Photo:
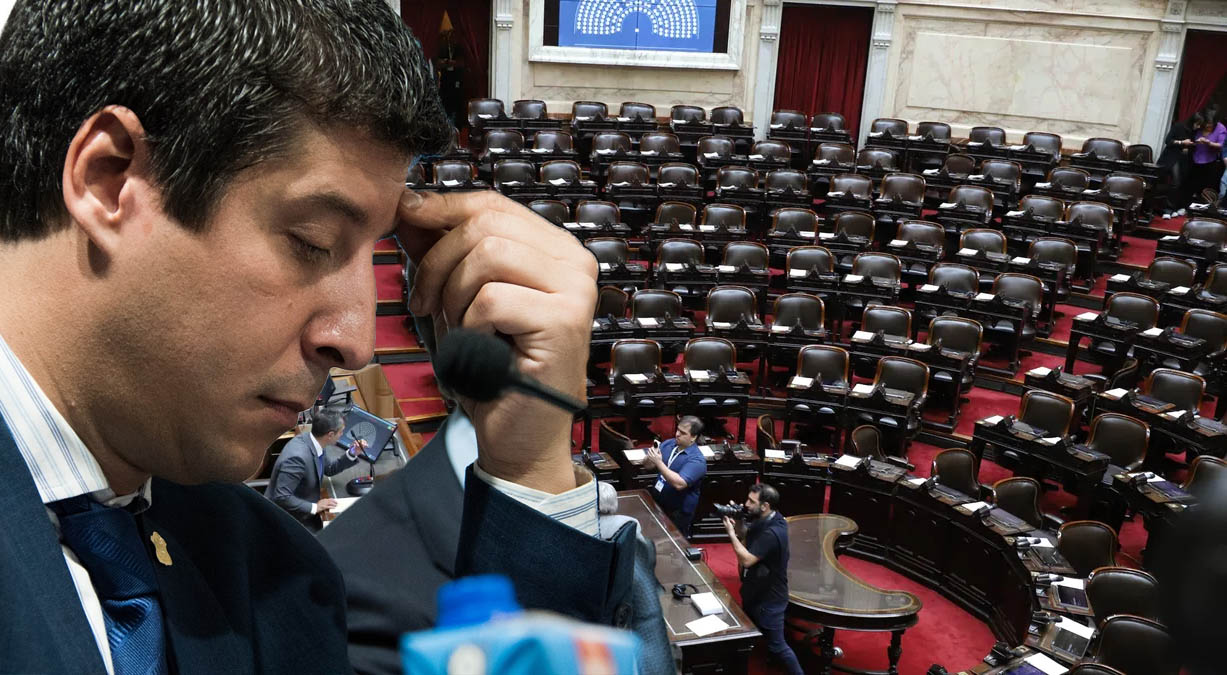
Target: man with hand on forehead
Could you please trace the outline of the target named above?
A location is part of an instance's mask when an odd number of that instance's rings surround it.
[[[268,445],[310,407],[331,367],[362,368],[373,354],[375,289],[371,260],[375,242],[394,231],[420,265],[413,298],[415,310],[433,316],[441,327],[460,326],[509,336],[519,369],[568,395],[582,396],[597,264],[574,239],[497,195],[425,196],[404,192],[404,175],[413,155],[445,150],[452,136],[417,41],[381,0],[197,0],[20,0],[0,35],[0,251],[0,461],[9,470],[2,502],[10,529],[0,550],[0,606],[22,608],[22,618],[0,626],[0,669],[10,673],[347,672],[345,599],[339,571],[309,532],[242,482],[258,468]],[[633,532],[602,541],[550,509],[559,499],[596,518],[596,485],[571,465],[569,415],[513,394],[488,404],[465,404],[479,444],[466,486],[454,573],[502,572],[511,575],[525,604],[563,611],[584,620],[612,623],[631,592]],[[582,565],[560,553],[582,552]]]

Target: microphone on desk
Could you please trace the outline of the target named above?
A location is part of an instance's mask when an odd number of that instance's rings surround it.
[[[481,402],[494,400],[509,390],[515,390],[551,404],[572,414],[581,412],[587,407],[578,400],[549,387],[515,369],[513,365],[511,348],[506,342],[494,336],[461,329],[452,329],[440,343],[434,362],[436,376],[445,387],[462,396]]]

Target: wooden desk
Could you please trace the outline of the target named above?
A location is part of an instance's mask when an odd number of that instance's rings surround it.
[[[886,674],[896,675],[898,661],[902,653],[901,638],[906,629],[916,624],[922,603],[915,595],[904,591],[879,589],[859,579],[843,568],[836,555],[857,532],[857,524],[848,517],[828,514],[792,516],[788,520],[790,554],[789,571],[789,616],[822,625],[806,637],[817,641],[820,657],[820,672],[824,675],[831,673],[835,657],[834,636],[836,629],[891,632],[892,636],[887,652],[890,664]]]
[[[683,673],[745,673],[748,667],[747,660],[755,639],[762,635],[703,561],[695,562],[687,560],[684,552],[687,541],[654,502],[646,490],[620,491],[618,499],[619,513],[637,519],[643,537],[654,544],[656,551],[655,575],[660,585],[659,595],[670,643],[681,648],[683,659]],[[690,601],[675,598],[671,591],[675,584],[693,584],[698,592],[712,592],[725,610],[718,616],[731,627],[701,638],[685,626],[701,616]]]

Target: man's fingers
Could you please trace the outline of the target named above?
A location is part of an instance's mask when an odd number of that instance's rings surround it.
[[[529,209],[493,191],[451,192],[422,192],[412,192],[421,199],[402,198],[398,211],[399,223],[420,230],[445,230],[454,228],[473,218],[486,213],[495,212],[520,217],[527,215],[539,217]]]

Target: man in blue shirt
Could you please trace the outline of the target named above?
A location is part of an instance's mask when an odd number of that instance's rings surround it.
[[[695,416],[686,416],[681,418],[677,424],[674,438],[647,449],[645,461],[656,469],[660,475],[652,492],[657,503],[668,515],[684,536],[689,537],[694,514],[698,504],[702,479],[707,471],[706,460],[697,445],[697,440],[702,431],[702,422]]]

